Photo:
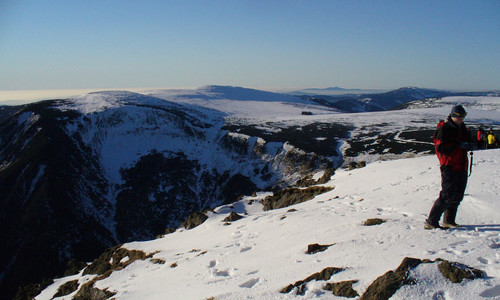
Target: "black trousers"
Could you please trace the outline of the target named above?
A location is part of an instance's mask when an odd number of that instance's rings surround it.
[[[438,198],[435,202],[429,214],[427,222],[433,225],[437,225],[442,215],[443,215],[443,222],[446,223],[451,224],[455,223],[456,216],[458,207],[464,196],[468,177],[467,171],[461,172],[452,171],[449,167],[441,166],[441,184],[442,188]]]

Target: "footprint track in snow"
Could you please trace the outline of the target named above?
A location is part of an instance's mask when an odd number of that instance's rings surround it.
[[[261,279],[257,278],[252,278],[254,279],[251,279],[239,285],[239,287],[244,288],[251,288],[256,285],[259,281]]]
[[[487,259],[482,257],[478,257],[477,259],[480,263],[485,264],[490,264],[490,261]]]
[[[500,296],[500,285],[497,285],[493,287],[485,290],[479,294],[481,297],[488,298],[495,298]]]

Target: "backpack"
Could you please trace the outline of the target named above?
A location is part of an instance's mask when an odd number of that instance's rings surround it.
[[[441,153],[438,150],[438,146],[443,142],[437,138],[438,130],[447,122],[443,120],[440,120],[437,125],[437,127],[435,132],[433,136],[433,141],[435,149],[435,152],[439,160],[441,166],[447,166],[456,165],[457,160],[457,156],[453,154],[449,155],[445,155]],[[469,177],[472,172],[472,164],[473,154],[471,150],[471,158],[470,162]],[[467,165],[468,163],[467,156],[465,156],[465,171],[467,171]]]
[[[441,143],[441,142],[437,137],[438,130],[445,124],[445,121],[444,120],[440,120],[437,125],[437,127],[435,131],[433,136],[433,140],[435,152],[439,160],[441,165],[446,165],[449,159],[442,154],[438,151],[438,147]]]

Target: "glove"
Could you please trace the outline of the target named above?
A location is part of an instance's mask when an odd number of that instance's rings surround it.
[[[460,142],[459,147],[464,150],[469,151],[473,150],[474,146],[474,144],[470,142]]]

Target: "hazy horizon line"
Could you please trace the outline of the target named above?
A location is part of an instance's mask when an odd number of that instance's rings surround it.
[[[130,88],[87,88],[65,89],[37,89],[15,90],[0,90],[0,104],[8,105],[8,103],[15,104],[24,104],[36,101],[40,101],[61,98],[75,97],[94,92],[105,91],[124,91],[137,92],[153,90],[190,90],[199,88],[204,86],[200,86],[198,87],[152,87]],[[274,92],[280,92],[284,93],[289,92],[305,90],[325,90],[331,88],[340,88],[347,91],[352,90],[369,90],[390,91],[405,87],[385,89],[381,88],[346,88],[332,85],[328,87],[312,87],[264,88],[247,87],[239,86],[238,87],[260,90]],[[477,92],[500,91],[500,89],[470,90],[466,89],[462,90],[430,88],[426,87],[417,87],[421,88],[447,91],[464,92]],[[230,86],[237,87],[234,85],[222,85],[214,84],[212,85],[203,85],[206,86]],[[404,86],[407,87],[415,87],[413,86]]]

